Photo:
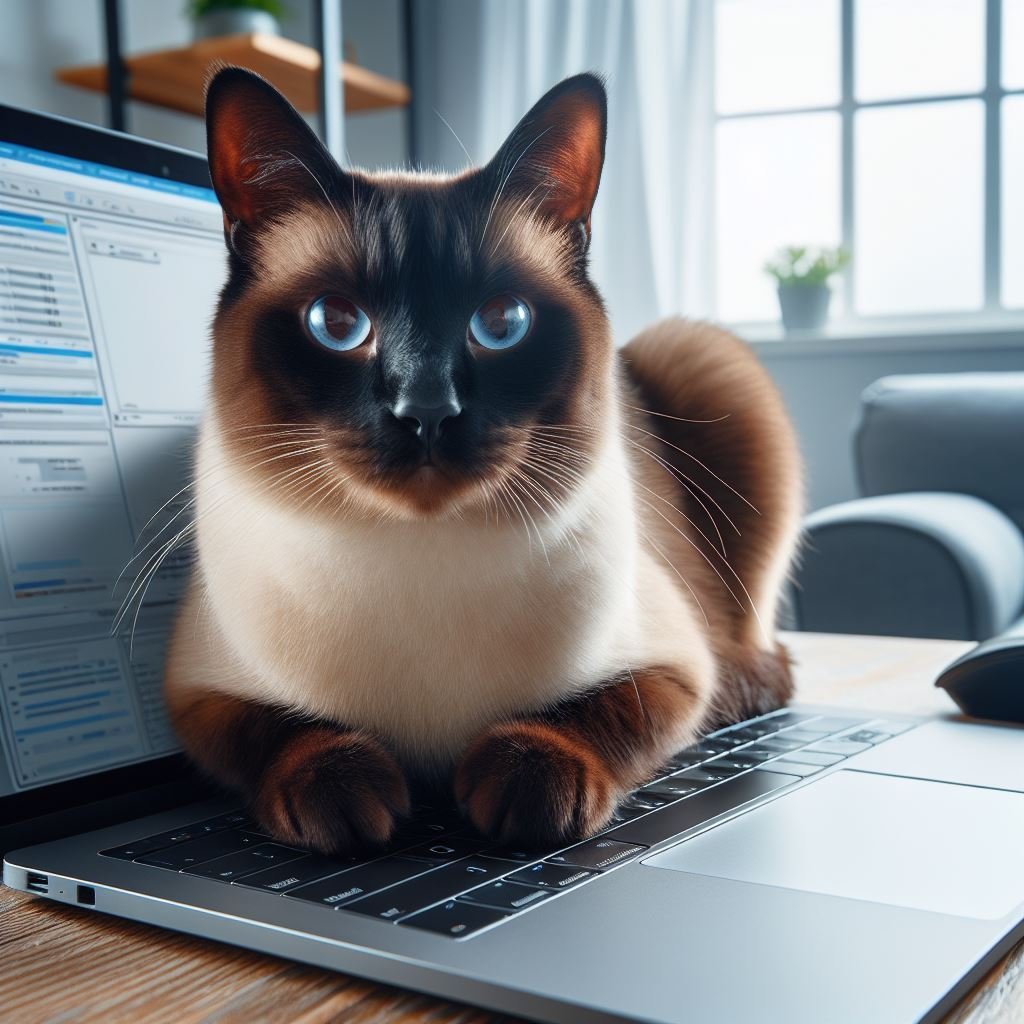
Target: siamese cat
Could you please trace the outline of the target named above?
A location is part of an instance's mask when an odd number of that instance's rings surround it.
[[[283,96],[251,72],[228,67],[208,85],[207,118],[211,178],[223,210],[230,271],[215,315],[210,407],[196,448],[196,570],[169,648],[165,686],[172,722],[187,752],[210,776],[241,793],[264,830],[283,841],[334,854],[386,843],[421,791],[445,790],[477,830],[498,843],[559,845],[602,829],[622,797],[703,730],[778,707],[792,694],[789,664],[772,631],[801,513],[801,472],[793,431],[769,377],[742,342],[719,327],[677,319],[660,322],[617,350],[600,294],[588,275],[588,248],[606,141],[606,95],[600,79],[585,73],[559,83],[530,110],[487,166],[450,175],[342,170]]]

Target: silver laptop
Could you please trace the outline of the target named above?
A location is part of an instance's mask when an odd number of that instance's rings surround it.
[[[419,808],[391,848],[361,860],[332,860],[274,842],[228,797],[204,791],[178,754],[159,699],[164,639],[189,566],[184,558],[151,579],[140,611],[113,637],[117,576],[131,552],[154,539],[150,517],[166,502],[174,515],[204,394],[206,324],[223,271],[221,220],[201,158],[50,118],[0,108],[0,829],[6,885],[40,897],[162,926],[541,1021],[902,1022],[938,1019],[1024,930],[1024,730],[796,707],[722,730],[674,756],[656,780],[629,796],[603,835],[558,851],[495,848],[475,834],[447,807]]]

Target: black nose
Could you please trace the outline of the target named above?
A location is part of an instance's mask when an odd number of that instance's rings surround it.
[[[461,406],[455,398],[451,397],[436,405],[417,404],[414,400],[399,399],[392,408],[393,415],[402,423],[411,429],[429,449],[440,435],[443,423],[461,414]]]

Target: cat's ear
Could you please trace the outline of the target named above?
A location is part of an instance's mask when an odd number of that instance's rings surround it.
[[[564,80],[543,96],[518,124],[487,168],[503,195],[519,195],[526,201],[535,201],[540,211],[561,225],[578,225],[589,239],[591,214],[598,190],[604,159],[607,129],[607,97],[602,81],[595,74],[585,73]]]
[[[338,187],[345,175],[297,110],[278,91],[257,74],[236,66],[220,70],[210,81],[206,95],[206,112],[208,157],[212,184],[225,214],[229,245],[233,245],[235,229],[239,226],[250,229],[283,212],[301,200],[328,201],[342,190]]]

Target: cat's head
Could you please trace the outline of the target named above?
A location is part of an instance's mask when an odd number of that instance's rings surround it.
[[[557,85],[532,108],[488,165],[451,176],[342,170],[287,101],[256,74],[230,67],[212,79],[206,101],[211,178],[223,209],[230,268],[214,325],[213,398],[219,430],[233,462],[258,478],[262,490],[303,508],[418,517],[498,511],[515,515],[560,503],[587,469],[608,422],[614,369],[609,327],[600,296],[587,275],[587,251],[606,138],[606,96],[598,78],[582,74]]]

